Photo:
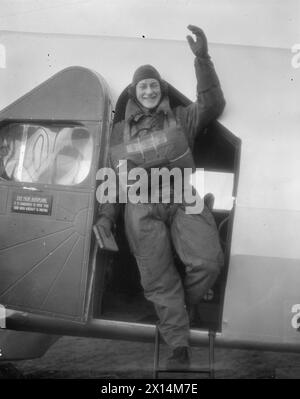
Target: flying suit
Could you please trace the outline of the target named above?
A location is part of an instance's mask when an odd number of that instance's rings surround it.
[[[200,214],[186,214],[184,204],[170,203],[125,204],[125,228],[130,247],[136,259],[140,274],[145,297],[153,303],[159,318],[159,329],[166,343],[172,347],[188,346],[189,334],[189,322],[186,305],[197,304],[215,281],[223,264],[223,256],[214,219],[206,205]],[[133,98],[128,100],[124,120],[114,126],[110,144],[110,162],[114,167],[119,159],[126,157],[140,167],[169,166],[174,154],[170,154],[169,158],[164,156],[165,152],[159,149],[159,135],[168,135],[168,127],[175,122],[177,134],[185,136],[187,145],[183,143],[177,154],[180,158],[189,150],[185,167],[193,167],[194,163],[191,153],[197,135],[202,134],[207,125],[221,114],[225,104],[222,91],[210,57],[195,57],[195,68],[197,80],[197,101],[187,106],[179,106],[174,109],[170,108],[168,97],[165,92],[160,103],[154,112],[145,112]],[[115,222],[118,209],[118,204],[103,204],[100,209],[100,213]],[[172,245],[185,266],[185,276],[182,282],[174,264],[172,250]],[[151,137],[150,142],[154,142],[154,156],[150,155],[153,148],[142,143]],[[161,158],[155,165],[154,161],[157,157]],[[138,143],[140,145],[127,146]]]

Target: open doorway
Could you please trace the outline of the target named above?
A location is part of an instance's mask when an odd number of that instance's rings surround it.
[[[200,311],[201,317],[198,322],[197,328],[212,328],[220,332],[227,273],[230,255],[231,238],[234,213],[234,200],[237,190],[240,154],[241,141],[218,122],[213,122],[207,128],[204,135],[200,135],[196,140],[193,152],[196,168],[204,168],[204,189],[210,203],[211,210],[219,230],[220,239],[225,255],[225,265],[215,284],[202,301],[200,305]],[[130,252],[128,243],[125,234],[123,217],[122,212],[117,221],[116,238],[119,248],[119,252],[112,255],[100,253],[98,263],[103,265],[97,269],[96,282],[95,286],[99,288],[98,282],[102,287],[96,294],[94,304],[94,316],[106,319],[146,323],[156,323],[157,317],[153,305],[144,298],[138,269],[134,257]],[[188,105],[191,101],[169,84],[169,95],[171,108],[181,105]],[[128,99],[127,87],[120,96],[116,105],[114,124],[124,119],[126,103]],[[174,252],[175,264],[182,276],[184,272],[184,268],[179,259]]]

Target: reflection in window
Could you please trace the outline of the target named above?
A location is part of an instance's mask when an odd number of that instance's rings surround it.
[[[2,179],[24,182],[67,185],[75,185],[80,183],[85,180],[89,173],[91,165],[93,149],[93,142],[92,137],[88,131],[84,128],[79,126],[47,126],[33,125],[18,123],[14,123],[4,126],[0,131],[0,175]]]

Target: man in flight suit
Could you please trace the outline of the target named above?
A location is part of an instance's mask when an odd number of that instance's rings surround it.
[[[136,204],[128,202],[125,208],[125,225],[127,238],[138,265],[145,297],[154,304],[159,320],[160,333],[172,350],[172,354],[167,361],[167,368],[189,367],[189,322],[188,309],[197,304],[214,283],[223,265],[223,254],[219,243],[218,232],[212,215],[206,205],[200,214],[187,214],[184,204],[167,203],[140,203]],[[188,43],[195,56],[195,68],[197,80],[197,101],[187,106],[179,106],[174,109],[170,108],[167,85],[155,68],[150,65],[140,66],[134,74],[129,91],[130,97],[126,106],[125,119],[114,126],[110,144],[112,164],[117,168],[117,160],[114,151],[115,146],[150,137],[164,135],[168,141],[168,134],[184,135],[188,144],[189,157],[186,166],[194,167],[191,153],[196,136],[202,134],[209,123],[217,118],[223,110],[225,103],[219,81],[208,53],[207,40],[203,31],[197,27],[189,24],[188,28],[195,36],[195,41],[192,36],[187,36]],[[100,208],[100,217],[97,223],[103,226],[108,235],[116,219],[118,204],[103,204]],[[185,266],[185,276],[183,282],[174,266],[171,246],[171,240],[178,255]],[[170,134],[170,125],[174,127]],[[139,167],[146,166],[139,162]],[[118,159],[124,159],[123,155]]]

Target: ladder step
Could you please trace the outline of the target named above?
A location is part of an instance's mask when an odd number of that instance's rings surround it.
[[[155,370],[160,373],[199,373],[210,374],[211,372],[211,370],[207,369],[171,369],[162,369],[160,368]]]
[[[210,378],[214,378],[214,351],[215,335],[215,331],[209,330],[208,333],[209,343],[208,347],[209,355],[209,369],[203,368],[197,368],[193,367],[186,369],[175,369],[159,368],[159,359],[160,339],[160,335],[158,325],[156,326],[155,339],[154,360],[154,364],[153,375],[154,379],[157,379],[160,373],[178,373],[197,374],[195,373],[202,374],[208,374]]]

